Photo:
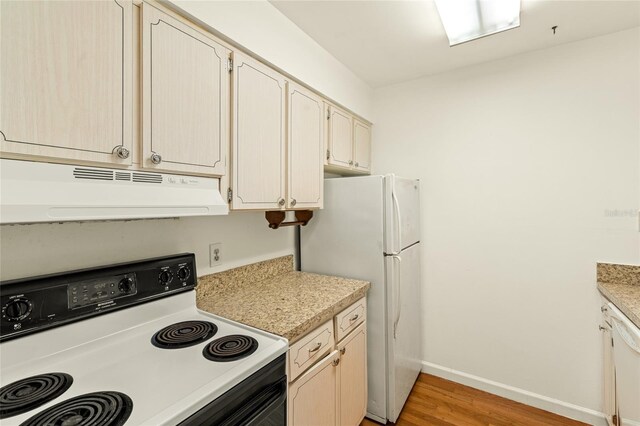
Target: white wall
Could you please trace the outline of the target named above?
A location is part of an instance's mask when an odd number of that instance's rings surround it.
[[[637,214],[640,207],[640,29],[635,29],[538,51],[376,90],[374,96],[373,166],[376,173],[393,172],[422,179],[422,214],[424,310],[424,358],[436,370],[456,369],[452,377],[463,378],[460,372],[596,411],[602,411],[601,390],[600,304],[595,281],[596,261],[640,263],[640,237]],[[528,402],[544,405],[538,397]]]
[[[173,4],[188,14],[288,73],[366,119],[371,119],[372,92],[371,88],[266,0],[232,1],[171,0]]]
[[[198,276],[242,265],[294,253],[292,228],[270,230],[263,213],[233,213],[228,216],[151,220],[23,225],[4,225],[0,227],[0,279],[4,280],[141,259],[185,252],[195,252]],[[222,264],[216,268],[209,268],[209,243],[222,242]]]

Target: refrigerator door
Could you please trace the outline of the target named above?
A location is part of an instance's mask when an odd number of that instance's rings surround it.
[[[387,337],[387,352],[389,381],[387,417],[391,422],[396,421],[413,386],[421,370],[422,348],[421,307],[421,287],[420,244],[417,243],[401,251],[398,255],[386,256],[388,310],[387,311],[387,327],[389,331]]]
[[[386,344],[387,340],[386,323],[386,305],[385,262],[383,254],[384,236],[384,176],[370,176],[368,177],[325,179],[324,209],[317,211],[307,226],[301,228],[301,263],[303,271],[326,274],[365,280],[372,283],[367,295],[367,336],[368,394],[367,416],[386,423],[387,414],[386,409],[387,403]]]
[[[385,249],[385,253],[390,254],[398,253],[403,249],[419,241],[420,239],[420,213],[419,180],[403,178],[391,174],[385,176],[385,213],[386,217],[385,224],[386,242]]]

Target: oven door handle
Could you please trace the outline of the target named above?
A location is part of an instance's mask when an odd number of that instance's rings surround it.
[[[220,423],[220,426],[231,426],[244,425],[249,426],[257,423],[262,420],[264,415],[270,412],[272,408],[281,405],[286,399],[286,394],[287,380],[285,376],[277,383],[271,386],[259,394],[252,398],[250,403],[244,406]]]

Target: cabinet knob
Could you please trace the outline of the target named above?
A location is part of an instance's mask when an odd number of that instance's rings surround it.
[[[295,206],[297,202],[295,199],[291,199],[291,203],[290,201],[291,206]]]
[[[277,202],[278,205],[280,206],[284,206],[285,204],[285,200],[282,198],[280,198]]]
[[[350,166],[353,165],[353,160],[349,160],[349,163],[348,163]]]
[[[337,366],[340,362],[340,358],[335,359],[332,363],[332,364],[334,367]]]
[[[598,326],[600,327],[598,327],[600,331],[606,331],[607,329],[607,328],[601,325]]]
[[[160,154],[153,152],[150,158],[152,163],[155,164],[159,164],[162,162],[162,158]]]
[[[123,159],[127,159],[130,155],[130,151],[123,146],[121,145],[116,147],[115,147],[113,152],[118,158]]]
[[[355,162],[355,167],[359,167],[359,163],[357,162]]]
[[[346,353],[346,347],[341,349],[340,350],[340,354],[343,355]]]

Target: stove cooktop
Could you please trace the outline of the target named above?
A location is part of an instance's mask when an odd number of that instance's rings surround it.
[[[216,334],[218,330],[216,325],[208,321],[185,321],[172,324],[155,333],[150,342],[157,347],[165,349],[178,349],[196,345],[208,340]]]
[[[61,395],[70,387],[73,382],[72,376],[64,373],[48,373],[25,378],[6,385],[0,388],[0,419],[6,418],[33,410],[57,398]]]
[[[132,412],[133,405],[131,400],[127,395],[117,392],[106,391],[81,395],[61,402],[38,413],[25,421],[21,426],[40,426],[47,425],[76,426],[80,425],[103,426],[123,426]]]
[[[50,398],[30,405],[23,411],[14,411],[14,416],[1,418],[3,426],[21,425],[25,421],[40,415],[45,416],[65,408],[63,403],[83,396],[110,392],[126,396],[121,398],[130,408],[125,425],[175,425],[287,351],[287,343],[285,339],[197,310],[195,306],[195,292],[191,291],[109,314],[5,342],[0,345],[2,386],[15,390],[14,384],[39,375],[43,377],[56,373],[56,383],[52,379],[36,387],[43,390],[52,388]],[[153,342],[166,333],[170,343],[174,345],[181,335],[189,336],[188,346],[166,349]],[[19,393],[40,392],[19,386]]]

